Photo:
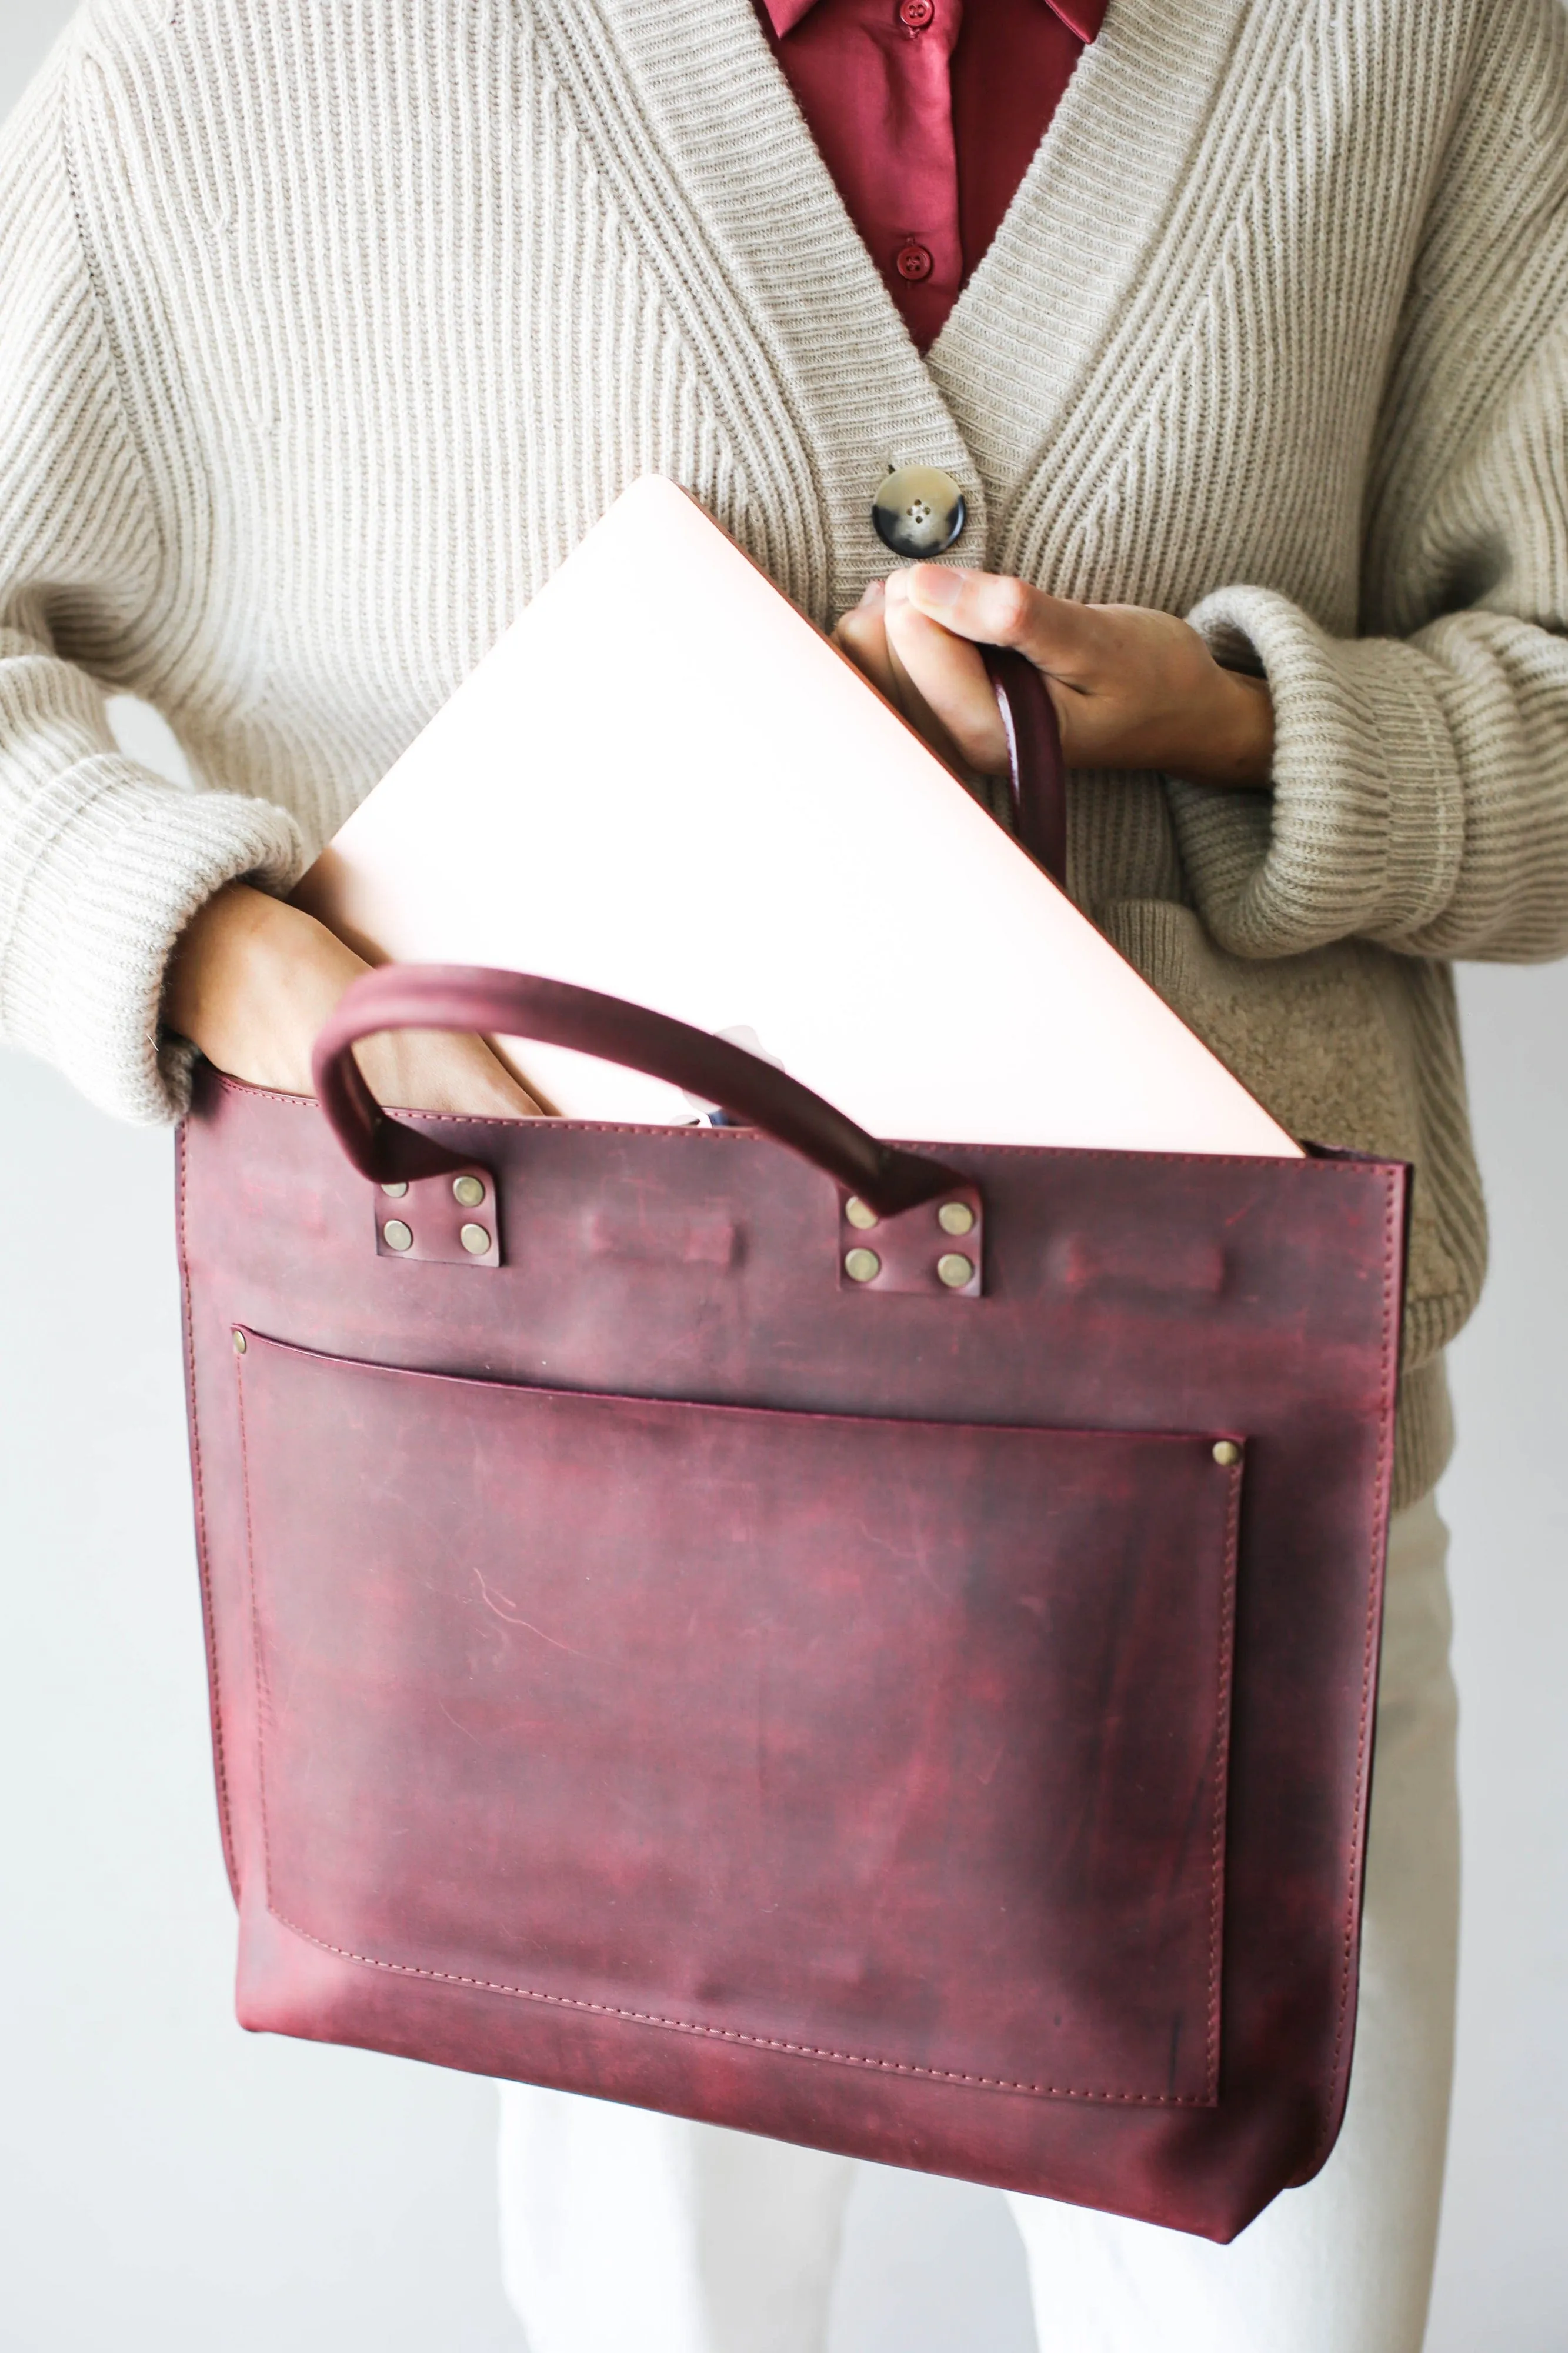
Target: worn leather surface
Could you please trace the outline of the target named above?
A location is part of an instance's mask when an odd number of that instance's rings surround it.
[[[985,1296],[973,1300],[841,1288],[837,1184],[755,1133],[415,1118],[414,1127],[499,1181],[507,1262],[495,1271],[377,1256],[370,1196],[315,1106],[202,1073],[179,1153],[194,1450],[222,1821],[242,1919],[238,2006],[246,2024],[585,2090],[858,2154],[1077,2200],[1226,2239],[1332,2145],[1348,2073],[1394,1398],[1405,1172],[1398,1166],[942,1147],[985,1199]],[[1226,1817],[1216,2075],[1205,2072],[1200,1850],[1210,1856],[1217,1778]],[[1213,1706],[1226,1602],[1222,1498],[1239,1494],[1228,1766]],[[1216,1433],[1246,1440],[1238,1472],[1214,1463]]]
[[[248,1564],[260,1683],[268,1899],[277,1916],[325,1946],[629,2018],[832,2055],[837,2063],[1088,2100],[1211,2103],[1216,2091],[1234,1527],[1242,1476],[1202,1438],[1067,1433],[654,1402],[356,1366],[250,1335],[237,1367],[247,1475]],[[961,1921],[965,1966],[942,1965]]]

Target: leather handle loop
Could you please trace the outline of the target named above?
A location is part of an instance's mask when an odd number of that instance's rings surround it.
[[[1065,771],[1059,725],[1048,691],[1039,670],[1022,654],[1012,649],[985,648],[983,653],[1007,737],[1014,829],[1021,844],[1059,887],[1066,888],[1067,842]]]
[[[397,1029],[478,1031],[565,1047],[643,1071],[707,1100],[801,1155],[887,1217],[966,1181],[936,1161],[879,1143],[806,1087],[733,1044],[622,999],[552,980],[480,967],[391,965],[356,979],[323,1027],[312,1054],[314,1082],[323,1110],[349,1160],[362,1175],[378,1183],[404,1182],[470,1166],[470,1161],[389,1115],[376,1101],[350,1050],[362,1039]]]

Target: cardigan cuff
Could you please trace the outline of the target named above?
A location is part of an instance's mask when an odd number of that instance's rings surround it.
[[[1219,945],[1240,956],[1272,957],[1303,953],[1346,936],[1364,936],[1394,945],[1416,934],[1447,905],[1457,882],[1464,841],[1463,785],[1457,754],[1426,656],[1395,639],[1333,639],[1288,599],[1269,590],[1232,586],[1205,598],[1189,617],[1220,659],[1266,676],[1275,708],[1276,743],[1272,797],[1171,781],[1169,788],[1184,861],[1199,912]]]
[[[191,1049],[160,1034],[160,1007],[170,953],[193,915],[221,886],[241,879],[279,894],[292,885],[306,860],[295,820],[275,806],[238,796],[180,789],[116,754],[79,761],[34,797],[8,847],[9,874],[0,904],[0,1031],[9,1042],[54,1062],[100,1109],[134,1122],[152,1124],[181,1116],[188,1099]]]

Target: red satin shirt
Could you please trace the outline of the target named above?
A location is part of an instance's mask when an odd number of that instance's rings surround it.
[[[991,242],[1056,110],[1084,47],[1100,31],[1109,0],[758,0],[764,28],[842,198],[921,351],[937,337],[966,280]]]

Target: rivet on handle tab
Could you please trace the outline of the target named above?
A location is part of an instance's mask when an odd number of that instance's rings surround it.
[[[929,1200],[890,1215],[879,1217],[860,1197],[840,1191],[838,1275],[840,1290],[972,1299],[984,1295],[984,1200],[977,1187],[959,1180]]]
[[[491,1172],[477,1165],[458,1166],[437,1175],[373,1187],[376,1252],[382,1258],[495,1268],[503,1263],[499,1193]]]

